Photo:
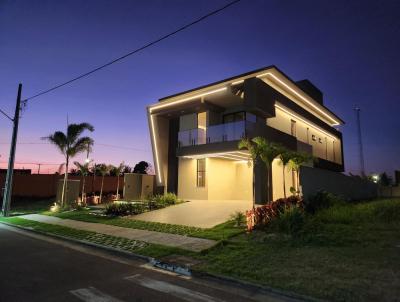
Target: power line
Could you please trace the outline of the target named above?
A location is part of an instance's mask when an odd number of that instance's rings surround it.
[[[48,163],[32,162],[15,162],[15,164],[22,165],[59,165],[57,166],[64,164],[62,163]],[[0,161],[0,164],[8,163],[6,161]]]
[[[109,66],[130,56],[139,52],[160,42],[188,28],[216,14],[241,1],[242,0],[235,0],[215,10],[187,24],[168,34],[167,34],[132,51],[109,62],[97,67],[72,79],[57,85],[51,88],[42,91],[32,96],[25,99],[24,101],[31,100],[40,96],[48,93],[64,86],[88,76],[104,68]]]
[[[6,112],[1,109],[0,108],[0,113],[1,113],[10,120],[13,121],[15,120],[9,116]]]
[[[142,152],[147,152],[150,150],[142,149],[128,146],[112,145],[112,144],[96,143],[95,141],[94,145],[113,148],[124,149]],[[16,144],[21,145],[50,145],[50,143],[46,142],[19,142]],[[0,142],[0,145],[7,145],[10,143],[4,142]]]

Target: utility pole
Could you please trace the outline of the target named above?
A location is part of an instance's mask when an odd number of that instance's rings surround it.
[[[9,159],[8,168],[6,177],[4,194],[3,198],[2,211],[3,216],[8,217],[9,213],[12,191],[12,187],[13,173],[15,156],[17,139],[19,121],[19,117],[21,108],[20,103],[21,105],[21,98],[22,84],[20,83],[18,87],[18,91],[15,112],[13,120],[13,129],[11,145]]]
[[[357,123],[358,135],[359,151],[360,169],[360,173],[362,177],[365,177],[365,166],[363,150],[363,145],[362,141],[361,128],[360,113],[361,109],[359,107],[355,107],[354,109],[356,113]]]

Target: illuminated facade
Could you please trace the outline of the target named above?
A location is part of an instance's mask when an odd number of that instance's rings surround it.
[[[292,150],[311,153],[319,160],[314,164],[319,168],[342,172],[344,169],[342,135],[335,127],[344,124],[342,120],[324,106],[322,93],[308,80],[295,82],[274,66],[271,66],[244,74],[161,99],[158,103],[151,105],[147,108],[157,184],[163,187],[165,191],[177,193],[179,197],[187,199],[229,199],[252,200],[253,169],[247,163],[248,156],[245,150],[238,150],[238,141],[243,137],[263,136],[269,141],[277,142]],[[283,196],[282,181],[285,173],[288,195],[291,186],[295,186],[293,172],[284,170],[276,158],[272,165],[271,186],[273,200]],[[256,165],[254,174],[256,202],[261,203],[266,200],[266,174],[263,165]]]

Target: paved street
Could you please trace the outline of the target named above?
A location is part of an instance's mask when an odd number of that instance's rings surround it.
[[[66,242],[0,225],[0,257],[1,273],[0,284],[1,296],[0,301],[83,301],[91,302],[150,301],[279,301],[292,301],[272,294],[267,296],[222,283],[216,283],[195,278],[181,277],[149,268],[142,262],[117,256],[100,250]]]

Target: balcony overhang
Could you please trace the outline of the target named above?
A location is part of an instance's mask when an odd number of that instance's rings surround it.
[[[229,153],[238,151],[243,152],[247,151],[238,150],[238,146],[239,140],[234,141],[227,141],[207,144],[188,146],[177,148],[177,153],[176,153],[178,157],[191,156],[197,156],[206,154]]]
[[[245,151],[239,150],[241,151],[222,152],[206,153],[181,156],[182,158],[191,159],[216,158],[223,159],[233,161],[241,161],[239,162],[246,161],[246,163],[249,159],[249,154],[248,152],[244,150]]]
[[[202,111],[211,110],[219,112],[231,107],[243,105],[243,100],[241,96],[234,93],[232,87],[228,86],[224,86],[217,89],[209,91],[205,93],[195,94],[185,98],[162,102],[153,105],[149,107],[151,114],[167,117],[172,117]]]

